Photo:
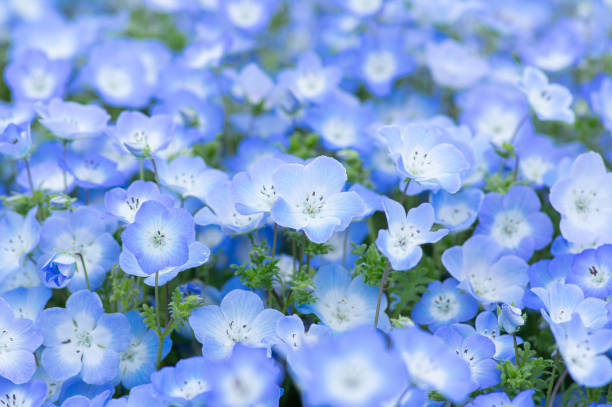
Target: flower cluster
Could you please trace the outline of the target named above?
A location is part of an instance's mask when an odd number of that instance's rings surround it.
[[[612,42],[612,0],[571,0],[0,0],[0,271],[0,407],[402,407],[599,406],[612,404]]]

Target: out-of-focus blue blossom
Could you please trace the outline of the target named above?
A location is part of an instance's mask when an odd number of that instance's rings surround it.
[[[279,74],[279,83],[284,86],[290,89],[297,98],[303,102],[311,102],[320,103],[331,93],[335,91],[341,79],[342,72],[339,68],[331,66],[324,67],[319,57],[314,52],[306,52],[298,61],[296,69],[292,69],[284,71]]]
[[[303,230],[310,240],[316,243],[324,243],[330,238],[334,231],[341,231],[346,229],[353,218],[357,217],[363,212],[363,205],[361,199],[355,192],[341,192],[347,179],[346,169],[337,160],[321,155],[305,165],[295,164],[286,164],[279,167],[272,176],[278,198],[271,208],[271,217],[278,225],[297,230]]]
[[[208,358],[217,358],[228,357],[237,342],[252,347],[266,347],[264,340],[269,337],[276,335],[276,323],[282,315],[279,311],[272,309],[265,309],[262,301],[258,295],[244,290],[233,290],[224,297],[220,305],[208,305],[196,309],[189,318],[189,322],[197,339],[202,345],[202,352]]]
[[[313,294],[317,298],[315,302],[304,306],[303,312],[312,312],[320,319],[322,323],[335,331],[343,331],[364,324],[372,323],[375,317],[378,292],[378,288],[365,284],[362,275],[352,278],[348,271],[339,265],[328,265],[320,268],[313,280],[315,287]],[[381,300],[381,311],[378,325],[384,332],[390,328],[389,318],[384,311],[387,306],[387,300],[384,295]]]
[[[565,281],[570,284],[575,284],[579,286],[586,296],[591,296],[604,299],[608,297],[612,291],[612,245],[605,245],[595,249],[588,249],[578,254],[574,257],[570,272],[567,276]]]
[[[175,405],[187,407],[194,407],[200,405],[207,397],[211,387],[207,373],[210,368],[210,362],[202,357],[191,357],[179,361],[175,367],[166,367],[151,374],[151,392],[159,401],[163,401],[165,405]]]
[[[514,186],[504,195],[496,193],[488,193],[484,198],[478,217],[479,223],[474,233],[487,235],[491,237],[503,248],[505,253],[515,254],[523,259],[528,260],[535,250],[541,249],[550,243],[553,232],[553,226],[548,216],[540,211],[540,201],[536,193],[530,188],[523,186]]]
[[[125,350],[130,342],[130,330],[127,318],[121,314],[105,314],[99,295],[86,290],[81,290],[71,295],[66,302],[66,308],[49,308],[43,311],[39,320],[39,325],[44,337],[44,348],[41,358],[42,365],[50,376],[57,380],[64,380],[80,374],[84,382],[91,384],[102,384],[112,379],[117,375],[120,361],[120,352]]]
[[[586,244],[596,242],[600,244],[612,243],[612,233],[608,225],[612,224],[612,176],[606,169],[602,159],[597,153],[589,152],[578,156],[573,163],[569,174],[557,180],[550,190],[550,203],[561,215],[560,228],[563,235],[570,242]]]
[[[469,165],[464,155],[452,142],[445,130],[440,127],[421,123],[402,126],[385,126],[380,131],[381,135],[385,141],[391,157],[395,163],[401,176],[410,180],[422,187],[436,191],[441,188],[450,193],[455,193],[461,188],[461,173],[469,169]]]
[[[236,28],[249,34],[261,31],[267,26],[274,12],[280,3],[278,0],[229,0],[219,4],[220,9],[229,23]]]
[[[393,269],[400,271],[408,270],[417,265],[422,256],[421,244],[434,243],[438,241],[448,233],[447,229],[431,230],[434,222],[434,211],[431,204],[424,203],[406,212],[401,204],[388,198],[383,198],[382,203],[386,216],[389,230],[380,229],[376,241],[376,246],[388,259]]]
[[[62,403],[60,407],[105,407],[106,403],[112,394],[110,390],[108,390],[92,398],[90,398],[80,395],[76,395],[68,398]]]
[[[440,85],[455,88],[465,88],[471,86],[488,73],[489,68],[486,60],[468,47],[453,40],[448,39],[438,43],[431,43],[427,44],[425,53],[427,65],[430,70],[435,81]],[[457,61],[463,61],[460,65]]]
[[[57,98],[53,98],[47,105],[42,105],[37,107],[37,112],[40,117],[39,121],[43,125],[54,135],[62,139],[71,140],[82,138],[94,137],[101,134],[106,130],[108,121],[110,117],[103,108],[93,105],[82,105],[78,103],[66,101]]]
[[[504,405],[519,407],[534,407],[533,397],[535,390],[524,390],[512,399],[504,392],[497,392],[479,395],[471,402],[465,405],[468,407],[487,407],[506,406]]]
[[[39,235],[40,225],[36,219],[36,213],[38,208],[34,207],[29,211],[25,217],[17,213],[10,211],[5,211],[0,218],[0,252],[2,256],[2,266],[0,272],[0,282],[23,265],[26,257],[37,245],[39,241]]]
[[[532,65],[545,71],[552,72],[561,71],[578,62],[585,51],[585,47],[581,37],[581,27],[577,20],[563,19],[544,31],[540,38],[525,38],[524,42],[520,45],[519,52],[526,64]]]
[[[20,384],[28,382],[32,377],[36,370],[36,359],[33,353],[43,343],[43,338],[39,329],[34,324],[32,320],[18,317],[15,316],[12,309],[6,301],[0,298],[0,354],[2,357],[2,363],[0,366],[0,379],[5,378],[16,384]]]
[[[273,173],[282,165],[286,163],[282,160],[274,157],[265,157],[260,159],[252,165],[248,171],[242,171],[238,173],[232,178],[231,191],[236,202],[235,207],[239,213],[245,215],[269,212],[278,198],[273,178]]]
[[[546,288],[555,282],[565,283],[567,275],[570,273],[573,261],[573,256],[567,254],[558,255],[552,259],[541,260],[530,265],[527,272],[529,280],[529,284],[530,288],[538,287],[542,287]],[[529,308],[539,310],[544,306],[540,299],[530,290],[526,290],[523,300],[523,304]]]
[[[4,77],[8,86],[10,87],[13,97],[18,101],[46,101],[56,97],[62,97],[65,91],[65,87],[69,77],[71,69],[70,62],[63,60],[51,60],[42,52],[38,50],[28,50],[22,54],[10,64],[9,64],[4,72]]]
[[[219,170],[208,168],[204,162],[200,157],[194,157],[180,156],[169,162],[160,159],[157,163],[160,183],[170,189],[176,192],[184,199],[190,196],[194,196],[205,202],[207,196],[213,191],[212,187],[217,183],[227,179],[227,175]]]
[[[173,135],[172,130],[173,124],[172,117],[168,115],[155,115],[148,117],[142,113],[135,111],[123,111],[118,118],[115,127],[111,129],[111,133],[123,148],[137,157],[141,158],[145,155],[155,153],[167,147],[172,140]]]
[[[418,324],[424,324],[428,325],[430,330],[434,331],[441,326],[467,321],[475,316],[478,310],[478,303],[473,297],[457,288],[458,282],[452,278],[448,278],[442,282],[438,281],[434,281],[429,284],[426,291],[418,302],[414,307],[411,315],[414,322]]]
[[[294,357],[294,364],[300,367],[293,372],[306,400],[309,405],[362,406],[380,405],[398,398],[407,385],[409,377],[403,362],[394,351],[388,349],[383,337],[371,327],[363,326],[337,335],[324,338],[311,345],[305,345]]]
[[[28,288],[24,287],[19,287],[2,293],[1,296],[9,305],[12,309],[15,317],[28,319],[34,321],[36,321],[50,298],[52,293],[50,289],[42,286],[37,286]]]
[[[120,184],[125,177],[117,170],[117,166],[115,162],[101,155],[94,153],[88,153],[82,156],[71,152],[67,152],[60,166],[74,177],[76,183],[79,187],[86,188],[99,188],[108,187]]]
[[[557,84],[550,84],[546,75],[541,71],[536,68],[526,66],[518,86],[526,95],[531,106],[534,110],[540,120],[554,120],[563,121],[572,124],[575,119],[575,115],[570,106],[572,102],[572,93],[566,88]]]
[[[593,91],[590,96],[593,109],[600,117],[600,119],[604,125],[608,130],[612,130],[612,79],[609,77],[605,77],[601,82],[598,89]]]
[[[480,190],[476,188],[466,188],[454,194],[447,193],[446,191],[441,190],[436,193],[431,195],[431,203],[434,209],[435,215],[435,221],[446,227],[452,232],[458,232],[467,229],[473,224],[477,217],[485,194]]]
[[[0,135],[0,153],[11,157],[15,159],[20,159],[25,157],[28,153],[32,145],[30,126],[29,122],[18,125],[10,123],[3,131]]]
[[[491,238],[483,235],[476,235],[467,240],[462,246],[456,246],[446,250],[442,256],[442,263],[451,275],[460,282],[459,287],[467,291],[483,304],[502,302],[519,306],[521,302],[527,282],[527,265],[523,259],[513,255],[504,255],[504,249]]]

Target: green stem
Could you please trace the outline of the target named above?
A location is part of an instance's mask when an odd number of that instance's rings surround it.
[[[164,300],[165,304],[165,326],[168,326],[168,323],[170,319],[169,312],[169,304],[170,298],[169,287],[169,283],[165,283],[165,296]]]
[[[515,362],[518,368],[519,367],[520,369],[521,365],[521,361],[519,356],[517,339],[516,338],[516,334],[513,334],[513,340],[515,356]]]
[[[548,401],[547,407],[551,407],[553,404],[556,395],[558,391],[561,384],[567,375],[567,369],[565,369],[561,375],[559,377],[556,382],[554,387],[550,398]]]
[[[554,361],[553,368],[551,375],[548,389],[546,395],[546,401],[545,405],[547,405],[550,398],[554,382],[556,371],[557,363],[559,355],[559,351],[557,350]]]
[[[139,160],[140,164],[139,179],[142,180],[144,180],[144,160],[142,159]]]
[[[34,188],[33,181],[30,168],[28,159],[26,158],[24,158],[24,160],[27,176],[31,192],[32,196],[34,196]]]
[[[156,319],[157,327],[156,331],[158,338],[158,347],[157,351],[156,366],[158,370],[160,367],[161,361],[161,357],[163,345],[163,340],[164,338],[161,326],[161,317],[159,287],[159,272],[155,272],[155,297],[156,315]]]
[[[302,231],[302,243],[300,252],[299,265],[298,271],[301,271],[303,264],[304,255],[306,242],[306,237],[305,232]]]
[[[377,326],[379,318],[381,302],[382,297],[385,283],[390,266],[389,262],[387,261],[381,280],[378,296],[375,316],[374,323],[374,327],[377,328]]]
[[[278,226],[275,222],[274,224],[273,241],[271,253],[272,258],[274,259],[276,254],[277,237],[278,231]]]
[[[155,181],[159,189],[160,187],[160,185],[158,172],[155,160],[151,155],[150,158],[152,165],[154,171]]]
[[[90,288],[89,278],[88,280],[88,275],[84,259],[81,253],[77,253],[74,255],[76,255],[80,258],[81,264],[83,268],[84,275],[86,284],[88,290],[92,290]]]
[[[606,402],[607,403],[609,404],[612,400],[612,382],[610,382],[607,389]]]
[[[400,203],[402,206],[403,208],[406,197],[406,193],[410,183],[410,179],[409,178],[402,192],[401,202]]]

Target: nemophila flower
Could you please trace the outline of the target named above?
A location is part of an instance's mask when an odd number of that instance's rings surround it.
[[[182,208],[169,208],[158,202],[152,200],[143,203],[136,214],[134,222],[128,225],[121,234],[124,250],[128,250],[135,258],[143,273],[149,275],[159,272],[169,267],[181,266],[189,260],[189,246],[195,239],[195,227],[193,218],[189,212]]]
[[[430,283],[418,302],[412,310],[412,318],[415,323],[420,324],[428,325],[430,330],[433,331],[441,326],[469,320],[475,316],[478,311],[478,302],[470,295],[461,291],[457,286],[458,282],[452,278],[448,278],[442,282],[438,281],[434,281]]]
[[[572,96],[571,92],[563,86],[556,84],[549,84],[548,78],[543,72],[536,68],[527,66],[523,72],[521,79],[518,84],[519,88],[525,93],[530,104],[540,120],[554,120],[563,121],[572,124],[575,118],[574,110],[571,110]]]
[[[182,65],[195,69],[208,68],[217,68],[226,54],[229,50],[232,42],[231,36],[227,35],[220,35],[213,38],[206,38],[195,42],[186,46],[183,50],[180,56],[180,60]]]
[[[612,174],[607,172],[602,159],[597,153],[589,152],[578,156],[573,163],[569,174],[557,180],[551,189],[549,198],[552,206],[561,214],[560,228],[563,235],[570,242],[586,244],[596,241],[601,244],[612,242],[612,234],[609,226],[612,222]]]
[[[591,91],[590,98],[593,109],[599,116],[602,123],[609,131],[612,130],[612,78],[605,76],[601,82],[598,89]]]
[[[270,211],[274,203],[278,198],[272,174],[282,165],[287,163],[279,158],[271,157],[263,157],[250,166],[249,171],[243,171],[238,173],[233,177],[231,187],[232,194],[235,200],[235,207],[238,212],[245,215],[266,212]]]
[[[241,98],[245,98],[251,105],[256,105],[265,100],[273,90],[275,85],[273,80],[255,63],[249,63],[235,76],[233,86],[231,90],[233,95]]]
[[[514,358],[514,341],[512,336],[503,334],[498,319],[493,312],[487,311],[483,311],[476,317],[475,324],[475,332],[485,336],[492,340],[495,346],[495,353],[493,358],[497,360],[508,360]],[[519,344],[523,343],[523,340],[517,336],[517,343]]]
[[[100,188],[113,186],[121,183],[125,176],[117,170],[117,164],[105,156],[95,153],[87,153],[83,155],[76,154],[72,152],[66,152],[60,166],[74,176],[75,183],[82,188]]]
[[[202,357],[192,357],[179,360],[175,367],[165,367],[158,371],[155,371],[151,374],[152,392],[159,400],[164,402],[164,405],[175,405],[185,407],[194,407],[202,405],[211,389],[210,381],[206,374],[211,368],[209,361]]]
[[[449,229],[450,232],[455,232],[462,231],[470,227],[474,222],[478,214],[485,194],[479,188],[466,188],[454,194],[441,190],[431,195],[431,203],[434,209],[436,222]]]
[[[360,325],[373,323],[375,317],[378,294],[378,288],[365,284],[362,276],[358,276],[353,279],[348,271],[339,265],[327,265],[320,268],[313,278],[315,302],[305,305],[303,311],[314,313],[324,325],[328,326],[335,331],[343,331]],[[384,332],[390,328],[389,318],[384,311],[387,306],[387,300],[384,295],[381,300],[379,326]]]
[[[529,390],[524,390],[512,399],[504,392],[495,392],[476,396],[474,400],[466,404],[466,407],[498,407],[502,406],[527,407],[534,407],[533,397],[535,390],[531,389]]]
[[[1,293],[0,295],[9,305],[13,311],[14,316],[17,318],[23,318],[36,321],[51,296],[51,289],[41,286],[37,286],[35,287],[20,287]]]
[[[158,340],[157,334],[153,331],[147,329],[143,318],[138,311],[133,310],[124,314],[130,323],[131,337],[129,345],[125,350],[120,353],[119,371],[118,375],[121,382],[124,387],[131,389],[136,386],[148,383],[151,375],[155,370]],[[164,339],[162,351],[162,359],[168,354],[172,346],[172,342],[169,336]]]
[[[36,359],[33,353],[42,343],[43,339],[40,331],[34,324],[32,320],[23,318],[16,317],[8,303],[0,297],[0,358],[3,362],[0,366],[0,379],[5,378],[16,384],[20,384],[30,381],[36,370]]]
[[[230,233],[246,233],[258,227],[263,217],[263,213],[256,213],[244,215],[238,211],[236,198],[233,193],[232,188],[232,182],[228,180],[221,180],[210,187],[210,192],[205,200],[207,206],[199,210],[194,216],[195,222],[199,225],[218,225]]]
[[[30,162],[31,176],[35,190],[45,190],[51,192],[61,192],[70,191],[74,188],[75,182],[74,177],[60,167],[60,152],[53,153],[41,160],[34,161]],[[30,191],[29,176],[25,167],[19,173],[16,180],[20,187],[26,191]],[[38,149],[40,152],[41,145]]]
[[[456,193],[460,188],[462,183],[461,174],[470,168],[464,154],[452,142],[445,130],[436,126],[418,123],[412,123],[404,126],[385,126],[380,129],[380,135],[385,140],[389,153],[402,177],[409,178],[422,187],[435,190],[441,188],[450,193]]]
[[[124,351],[130,343],[130,329],[128,319],[122,314],[105,314],[101,301],[97,294],[85,290],[81,290],[71,295],[66,302],[66,308],[49,308],[43,311],[38,323],[44,337],[44,348],[41,358],[42,365],[51,378],[58,380],[64,380],[80,374],[83,381],[89,384],[102,384],[112,379],[117,375],[120,361],[120,352]]]
[[[343,8],[350,13],[357,17],[370,17],[376,14],[383,8],[384,0],[354,0],[344,1],[340,0],[342,1],[337,1],[338,5]]]
[[[272,176],[278,198],[271,208],[271,217],[278,225],[304,232],[309,239],[316,243],[325,243],[335,231],[345,230],[353,219],[361,214],[363,210],[363,205],[361,199],[355,192],[341,192],[347,179],[346,169],[335,159],[324,156],[319,156],[305,165],[297,164],[286,164],[279,167]]]
[[[470,379],[471,373],[468,363],[449,349],[442,339],[413,327],[409,328],[392,330],[390,335],[393,346],[400,355],[409,373],[411,383],[420,389],[425,391],[434,390],[440,393],[453,402],[460,403],[466,400],[469,394],[473,389],[473,384]]]
[[[41,407],[46,399],[47,393],[45,382],[41,380],[33,380],[24,384],[16,384],[0,377],[0,405],[10,407],[14,406],[33,407]]]
[[[120,399],[115,399],[109,400],[105,407],[138,407],[142,406],[153,407],[166,407],[166,403],[158,397],[159,396],[155,393],[151,384],[147,384],[132,388],[130,391],[129,396],[125,396]]]
[[[278,0],[230,0],[220,4],[220,10],[225,16],[227,20],[232,26],[249,34],[258,32],[265,28],[274,14],[279,3]]]
[[[319,341],[332,335],[333,331],[329,327],[318,324],[313,324],[306,330],[303,322],[297,314],[283,316],[278,319],[276,325],[276,336],[274,344],[274,349],[280,353],[285,358],[292,368],[299,368],[299,366],[294,366],[293,358],[296,353],[305,346],[313,345]]]
[[[0,135],[0,154],[6,155],[16,159],[21,159],[27,155],[32,145],[30,126],[30,123],[16,124],[11,123],[6,126]]]
[[[111,42],[95,46],[89,54],[87,63],[83,69],[83,77],[86,83],[101,97],[103,101],[112,106],[134,108],[144,107],[150,99],[152,88],[147,83],[145,66],[137,53],[122,41],[111,41]]]
[[[55,288],[64,288],[71,280],[77,270],[75,255],[63,253],[53,253],[43,265],[41,269],[42,278],[41,279],[43,283],[48,287]]]
[[[526,260],[530,258],[535,250],[542,249],[551,242],[553,231],[553,226],[548,216],[540,211],[541,207],[539,199],[533,189],[521,185],[512,187],[505,195],[494,193],[489,193],[485,195],[478,217],[479,223],[474,233],[490,236],[504,249],[504,253],[514,254]]]
[[[558,324],[570,321],[575,313],[579,315],[584,325],[590,329],[598,329],[605,325],[608,321],[608,313],[606,309],[606,302],[600,299],[592,297],[585,298],[584,294],[580,288],[573,284],[566,284],[558,282],[552,282],[547,288],[539,287],[532,288],[531,291],[537,295],[544,305],[548,317],[553,323]]]
[[[342,72],[338,67],[330,66],[323,66],[320,58],[313,52],[306,52],[300,58],[295,69],[286,70],[280,73],[278,80],[280,84],[289,88],[298,99],[303,102],[313,102],[320,103],[331,93],[335,91],[341,79]]]
[[[549,324],[570,376],[579,384],[589,387],[600,387],[612,381],[612,363],[606,354],[612,346],[612,330],[608,329],[591,330],[586,328],[578,315],[574,315],[569,321],[561,324]]]
[[[214,193],[212,187],[219,182],[227,180],[227,175],[223,172],[219,170],[208,168],[201,157],[197,157],[179,156],[171,161],[159,160],[157,162],[160,183],[170,189],[178,193],[184,199],[190,196],[195,196],[204,202],[209,194]]]
[[[383,336],[370,326],[362,326],[337,335],[324,338],[312,345],[303,346],[295,356],[294,361],[300,367],[294,372],[296,380],[308,405],[361,406],[383,405],[401,394],[408,384],[408,376],[403,362],[395,353],[388,348]]]
[[[522,304],[522,299],[527,281],[527,270],[528,266],[523,259],[513,255],[504,255],[504,249],[491,238],[483,235],[475,235],[469,239],[461,246],[455,246],[448,249],[442,254],[442,263],[450,274],[460,282],[459,288],[464,289],[485,305],[498,302],[502,302],[518,306]]]
[[[44,101],[52,99],[54,97],[60,97],[64,94],[66,84],[69,78],[71,67],[70,62],[63,60],[52,60],[39,50],[29,50],[24,52],[20,55],[7,66],[4,72],[4,77],[14,100],[31,102],[34,101]]]
[[[568,254],[558,255],[552,259],[541,260],[530,265],[527,272],[529,280],[529,284],[530,288],[539,287],[548,287],[554,282],[565,283],[567,275],[570,273],[573,261],[573,256]],[[540,299],[530,290],[526,290],[523,300],[523,304],[527,307],[532,309],[539,310],[544,306]]]
[[[427,243],[435,243],[447,234],[449,230],[443,229],[431,231],[434,220],[434,210],[430,203],[424,203],[415,208],[410,209],[406,214],[402,205],[397,202],[385,197],[382,201],[389,229],[385,230],[379,230],[376,242],[377,247],[388,259],[393,269],[400,271],[410,269],[417,265],[423,255],[420,245]]]
[[[71,140],[96,136],[102,134],[106,129],[107,123],[110,117],[103,108],[93,105],[83,105],[75,102],[65,101],[58,98],[54,98],[46,105],[41,105],[37,106],[37,112],[40,117],[39,121],[44,126],[54,135],[62,139]]]
[[[586,296],[591,296],[604,299],[607,298],[612,291],[612,245],[605,245],[595,249],[588,249],[578,254],[574,257],[570,272],[567,275],[566,282],[570,284],[574,284],[578,285]]]
[[[565,19],[560,19],[549,27],[545,27],[542,35],[537,38],[525,38],[520,45],[518,49],[521,60],[528,64],[549,72],[561,71],[578,62],[580,58],[585,51],[585,45],[583,41],[582,25],[575,20]]]
[[[370,141],[366,131],[374,120],[373,112],[370,106],[360,104],[358,100],[344,96],[333,97],[323,105],[317,105],[310,108],[306,111],[303,120],[307,126],[321,136],[321,140],[325,148],[335,151],[347,148],[351,148],[360,151],[366,151],[370,146]]]
[[[135,180],[127,189],[117,188],[112,189],[106,192],[104,199],[106,211],[115,216],[120,220],[127,223],[132,223],[135,219],[136,214],[143,203],[151,200],[156,201],[167,207],[174,207],[174,198],[168,194],[160,193],[159,189],[155,183],[139,180]]]
[[[94,397],[91,398],[80,395],[76,395],[68,398],[62,403],[60,407],[104,407],[112,394],[110,390],[107,390]]]
[[[0,212],[0,252],[2,259],[2,266],[0,269],[0,282],[13,272],[19,269],[23,264],[27,255],[36,247],[39,241],[39,234],[40,226],[36,218],[37,207],[34,207],[27,213],[25,217],[15,212],[9,211]]]
[[[452,325],[439,328],[435,333],[436,336],[444,340],[450,349],[468,363],[471,373],[471,380],[475,389],[482,389],[490,387],[500,383],[501,373],[493,359],[496,349],[494,343],[487,337],[480,334],[462,330],[460,325]]]
[[[451,39],[447,39],[439,43],[428,43],[426,47],[425,56],[427,65],[430,70],[435,81],[440,85],[455,88],[466,88],[474,84],[488,73],[489,67],[486,60],[464,45]],[[457,65],[457,61],[463,62]]]
[[[155,115],[148,117],[141,112],[133,111],[123,111],[118,117],[116,125],[111,131],[111,133],[124,149],[139,158],[143,157],[147,154],[152,154],[164,149],[169,145],[172,140],[173,134],[173,121],[171,116],[167,115]]]
[[[203,355],[209,358],[220,358],[228,356],[237,342],[253,347],[266,347],[266,338],[275,336],[277,320],[283,315],[278,311],[273,309],[265,309],[262,301],[258,295],[244,290],[233,290],[224,297],[219,306],[215,305],[205,306],[195,309],[189,318],[189,322],[197,339],[202,345]]]
[[[523,318],[521,309],[507,304],[502,304],[501,308],[498,315],[498,322],[499,326],[503,328],[506,333],[512,334],[516,332],[519,328],[525,324],[525,320]]]
[[[282,391],[279,386],[282,378],[282,371],[274,359],[268,358],[264,350],[251,348],[237,344],[228,359],[213,361],[206,375],[211,386],[210,399],[210,404],[231,407],[247,407],[255,405],[277,405]]]
[[[111,269],[116,262],[120,251],[120,246],[107,230],[101,213],[89,207],[81,207],[73,211],[57,213],[47,219],[41,227],[39,248],[44,252],[41,260],[46,262],[51,256],[57,253],[64,253],[72,255],[77,255],[76,270],[71,280],[66,287],[73,292],[87,287],[83,267],[80,260],[81,255],[84,261],[91,290],[96,290],[102,286],[107,271]]]
[[[557,179],[559,174],[559,163],[566,157],[574,156],[575,145],[570,144],[562,146],[556,146],[549,137],[534,135],[533,136],[520,138],[515,144],[515,152],[519,160],[519,172],[520,178],[529,181],[533,187],[537,187],[546,186],[551,187]]]
[[[144,283],[150,286],[155,286],[156,284],[161,285],[165,284],[173,279],[182,271],[198,267],[207,262],[211,253],[209,247],[198,241],[192,241],[188,247],[188,257],[185,262],[177,266],[168,266],[153,274],[147,273],[144,271],[137,258],[133,253],[128,250],[123,250],[120,255],[119,260],[119,264],[125,273],[140,277],[144,277]]]

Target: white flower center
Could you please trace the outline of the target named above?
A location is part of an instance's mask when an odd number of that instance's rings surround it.
[[[30,98],[39,99],[47,98],[50,96],[56,81],[52,75],[39,68],[35,68],[30,71],[28,76],[24,77],[23,82],[23,86],[26,93]]]
[[[321,74],[321,72],[310,71],[303,74],[298,77],[296,81],[296,85],[299,92],[306,97],[310,98],[315,97],[319,95],[325,91],[326,85],[326,80],[325,76]]]
[[[324,196],[319,193],[313,191],[307,195],[301,206],[302,206],[302,213],[307,216],[311,218],[315,218],[322,210],[324,206],[325,201]]]
[[[460,309],[459,304],[455,295],[451,293],[442,293],[435,296],[431,304],[430,308],[430,312],[433,317],[437,320],[442,321],[447,321],[455,317]]]
[[[244,0],[240,1],[235,1],[227,6],[227,10],[229,17],[233,24],[241,28],[249,28],[255,25],[260,20],[263,11],[262,6],[259,2],[250,0]]]
[[[365,60],[364,71],[367,77],[374,82],[385,82],[391,79],[397,70],[397,63],[395,57],[391,52],[385,50],[369,53]]]
[[[554,167],[550,161],[544,161],[541,156],[532,155],[520,161],[520,164],[519,164],[521,172],[527,179],[538,184],[544,184],[543,176]]]
[[[356,131],[354,127],[350,122],[335,117],[329,119],[323,124],[322,131],[322,137],[342,146],[346,146],[352,143],[355,139]]]
[[[104,92],[116,98],[123,98],[127,97],[131,94],[133,89],[130,75],[126,72],[120,69],[106,65],[101,67],[97,74],[97,84],[102,90]]]
[[[442,223],[451,225],[456,226],[467,220],[474,212],[473,210],[463,203],[459,203],[455,204],[448,204],[440,207],[438,214],[438,218]]]
[[[531,229],[524,216],[519,210],[514,209],[502,212],[496,214],[491,234],[494,239],[504,247],[515,248],[519,245],[523,238],[529,236]]]
[[[206,381],[201,380],[193,378],[195,379],[187,380],[183,381],[179,387],[175,388],[171,395],[171,396],[176,397],[180,397],[187,400],[190,400],[210,389],[210,387]]]
[[[588,268],[589,273],[588,278],[589,283],[594,287],[599,288],[603,287],[607,285],[610,278],[610,274],[609,269],[605,266],[597,265],[593,265]]]

